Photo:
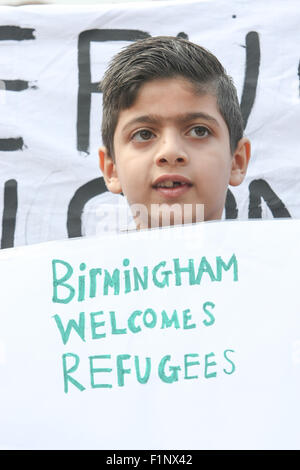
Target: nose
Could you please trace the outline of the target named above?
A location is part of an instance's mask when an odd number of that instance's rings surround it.
[[[188,162],[188,155],[184,147],[183,143],[181,139],[176,133],[170,132],[161,137],[155,158],[155,161],[158,166],[170,165],[173,166],[185,166]]]

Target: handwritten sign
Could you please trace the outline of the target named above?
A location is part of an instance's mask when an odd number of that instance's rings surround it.
[[[182,449],[299,448],[300,336],[300,302],[298,293],[300,252],[299,248],[300,222],[293,220],[218,222],[40,244],[29,247],[4,250],[0,253],[1,312],[0,317],[0,384],[0,447],[23,449],[131,449]]]

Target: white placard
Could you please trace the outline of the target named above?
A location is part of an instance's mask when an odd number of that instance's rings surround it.
[[[0,319],[0,448],[11,449],[299,449],[300,337],[299,264],[300,220],[279,220],[273,221],[215,222],[167,229],[48,243],[2,251],[0,255],[1,312]]]

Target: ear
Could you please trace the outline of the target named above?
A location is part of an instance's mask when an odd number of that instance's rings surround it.
[[[232,158],[232,164],[230,177],[229,184],[233,186],[237,186],[241,184],[245,177],[251,153],[251,145],[249,140],[244,136],[238,143],[235,151]]]
[[[109,155],[106,147],[100,147],[98,152],[99,156],[99,165],[104,177],[105,182],[108,190],[113,193],[118,194],[122,192],[121,185],[118,176],[116,166],[113,160]]]

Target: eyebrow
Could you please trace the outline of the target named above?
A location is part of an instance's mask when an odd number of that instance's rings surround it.
[[[173,119],[175,122],[182,123],[188,122],[197,119],[203,119],[210,122],[220,128],[219,122],[212,116],[206,113],[200,112],[192,112],[194,113],[189,113],[178,115]],[[166,119],[164,117],[157,115],[143,115],[135,118],[126,123],[122,130],[123,134],[130,127],[135,124],[143,123],[150,124],[157,124]]]

